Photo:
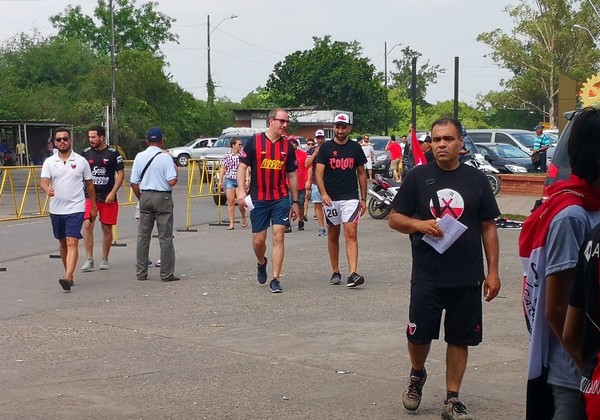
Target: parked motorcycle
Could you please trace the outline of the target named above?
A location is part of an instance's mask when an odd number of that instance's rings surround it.
[[[367,204],[367,210],[370,216],[374,219],[382,219],[388,216],[391,211],[391,204],[400,187],[401,183],[389,178],[382,177],[381,175],[377,174],[374,179],[372,187],[366,192],[369,196],[369,200]]]
[[[482,171],[486,176],[489,182],[495,197],[500,191],[500,180],[496,174],[499,173],[498,169],[492,166],[482,155],[477,153],[467,155],[464,163]]]

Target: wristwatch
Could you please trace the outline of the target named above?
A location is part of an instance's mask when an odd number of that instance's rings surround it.
[[[292,201],[293,204],[299,204],[299,201],[297,200]]]

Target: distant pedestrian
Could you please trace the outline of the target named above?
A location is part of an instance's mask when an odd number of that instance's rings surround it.
[[[103,237],[102,242],[102,255],[99,267],[100,271],[110,269],[108,259],[113,239],[112,229],[117,223],[119,208],[117,193],[124,180],[124,164],[122,156],[116,149],[107,145],[105,128],[101,126],[91,128],[88,132],[89,147],[84,150],[83,155],[88,162],[91,168],[96,194],[96,199]],[[94,267],[93,251],[94,243],[94,221],[89,218],[90,202],[87,198],[83,229],[83,235],[87,259],[81,269],[84,272],[92,271]]]
[[[368,135],[364,135],[361,146],[366,158],[365,168],[368,174],[368,179],[371,181],[373,178],[373,165],[375,162],[375,155],[373,145],[368,141],[370,140]]]
[[[285,228],[290,222],[290,194],[292,203],[292,211],[291,220],[294,221],[299,213],[298,190],[296,170],[296,158],[294,148],[286,137],[289,120],[287,110],[279,108],[271,111],[268,117],[269,129],[264,133],[255,134],[246,144],[240,156],[240,165],[238,171],[238,206],[247,207],[246,192],[243,188],[244,175],[249,167],[251,171],[250,195],[254,208],[250,214],[253,237],[253,250],[257,259],[257,280],[261,285],[267,282],[267,274],[266,241],[268,228],[272,225],[272,279],[269,286],[272,293],[282,293],[280,277],[285,251]]]
[[[550,138],[545,134],[543,132],[543,126],[537,125],[534,129],[536,136],[532,150],[532,154],[531,158],[532,162],[537,169],[537,171],[545,173],[547,169],[547,150],[549,149],[551,142]]]
[[[149,247],[155,222],[157,227],[160,249],[160,277],[163,282],[178,281],[179,277],[175,275],[175,251],[173,243],[173,205],[172,189],[177,184],[178,178],[176,167],[171,156],[163,151],[163,132],[158,128],[151,128],[147,134],[147,149],[137,154],[133,164],[130,181],[134,193],[139,200],[140,214],[138,229],[136,256],[136,275],[138,280],[147,280],[148,276]]]
[[[234,230],[235,224],[235,207],[236,193],[238,185],[237,176],[240,160],[240,153],[243,147],[243,143],[239,137],[233,137],[230,141],[231,151],[226,154],[220,161],[219,178],[217,185],[219,191],[224,187],[227,200],[229,223],[227,230]],[[241,217],[241,224],[243,228],[247,228],[246,207],[239,206]],[[248,190],[250,179],[246,173],[244,179],[244,188]]]
[[[307,158],[305,165],[308,170],[307,177],[307,182],[310,182],[311,200],[314,208],[315,218],[319,226],[317,236],[324,237],[327,235],[325,227],[325,218],[324,216],[322,199],[315,179],[315,161],[320,149],[325,142],[325,135],[323,130],[319,129],[315,133],[316,146],[308,148],[307,154]]]
[[[402,149],[399,143],[397,142],[394,134],[392,134],[385,148],[390,154],[390,167],[393,173],[393,179],[396,181],[400,181],[402,172]]]
[[[74,281],[74,272],[77,264],[79,253],[78,248],[86,207],[86,200],[84,192],[84,184],[87,190],[90,203],[89,217],[92,222],[97,214],[95,191],[89,164],[83,157],[72,150],[72,141],[69,131],[61,128],[56,130],[53,138],[58,152],[46,158],[42,168],[40,186],[50,198],[50,204],[49,208],[54,236],[60,243],[60,254],[65,271],[65,275],[58,281],[65,292],[70,291]]]
[[[306,196],[307,174],[307,168],[304,166],[307,158],[307,153],[303,150],[299,148],[299,142],[296,136],[293,135],[288,137],[295,150],[296,159],[298,191],[298,199],[299,203],[298,210],[299,210],[298,217],[298,231],[304,231],[305,204]],[[291,221],[290,223],[286,228],[286,233],[292,233]]]
[[[333,286],[341,284],[341,275],[339,263],[340,238],[341,228],[343,226],[349,274],[347,281],[347,287],[353,288],[362,285],[365,280],[363,276],[357,273],[358,267],[358,241],[357,236],[359,219],[366,211],[367,177],[364,165],[367,159],[360,145],[350,140],[349,135],[352,129],[348,114],[341,113],[335,116],[333,124],[334,136],[333,140],[325,143],[319,152],[316,159],[316,181],[323,203],[324,211],[328,226],[328,252],[333,273],[330,282]]]

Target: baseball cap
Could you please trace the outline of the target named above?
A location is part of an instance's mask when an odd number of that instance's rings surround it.
[[[535,131],[539,129],[542,129],[543,131],[543,126],[539,125],[536,126],[532,129]]]
[[[147,141],[151,141],[158,142],[162,140],[163,138],[163,134],[159,127],[150,129],[147,133]]]
[[[298,136],[293,135],[289,135],[288,138],[288,140],[297,145],[299,144],[297,137]]]
[[[325,137],[324,131],[320,129],[315,132],[315,137]]]
[[[335,124],[343,124],[350,125],[350,120],[348,115],[344,113],[339,113],[341,114],[336,115],[333,122]]]
[[[426,141],[427,135],[425,134],[421,134],[423,135],[419,136],[418,141],[421,142],[421,143]]]

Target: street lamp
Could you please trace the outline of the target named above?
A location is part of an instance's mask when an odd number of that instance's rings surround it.
[[[207,66],[208,64],[207,73],[207,101],[210,107],[214,102],[214,91],[215,87],[211,75],[211,54],[210,35],[213,31],[217,29],[219,25],[225,21],[225,20],[234,19],[238,17],[237,15],[232,15],[229,17],[223,18],[211,31],[210,19],[210,15],[207,15]]]
[[[573,28],[583,30],[587,32],[591,38],[594,43],[594,44],[598,49],[598,44],[596,39],[589,29],[586,27],[576,24],[575,25],[574,23]]]
[[[389,100],[387,86],[388,88],[388,81],[387,60],[388,54],[396,47],[402,44],[395,44],[388,52],[387,47],[387,42],[384,42],[384,83],[386,95],[385,114],[384,119],[385,131],[385,135],[389,135],[388,118],[388,104]]]

